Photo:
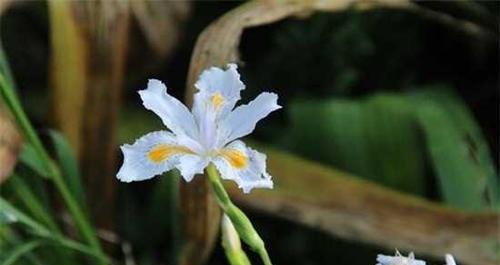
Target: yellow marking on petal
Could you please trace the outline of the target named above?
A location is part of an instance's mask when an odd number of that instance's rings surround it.
[[[242,152],[238,150],[232,149],[223,149],[221,152],[222,156],[234,167],[238,169],[245,168],[248,163],[248,159],[246,155]]]
[[[221,107],[220,106],[224,103],[224,97],[218,92],[216,92],[212,95],[211,100],[213,105],[216,111],[217,110]]]
[[[182,146],[174,145],[163,144],[159,144],[152,148],[148,153],[148,159],[156,163],[160,163],[169,158],[170,156],[181,153],[186,154],[193,154],[193,152],[187,148]]]

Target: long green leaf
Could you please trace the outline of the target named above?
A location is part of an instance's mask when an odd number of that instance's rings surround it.
[[[498,186],[496,178],[496,174],[487,145],[483,138],[479,127],[463,103],[450,92],[437,88],[433,89],[414,95],[418,118],[424,132],[432,163],[437,175],[443,197],[447,202],[456,207],[476,211],[481,210],[491,205],[498,205]]]
[[[22,203],[24,207],[33,219],[42,224],[53,233],[62,237],[63,235],[54,218],[50,208],[45,204],[43,199],[40,198],[41,195],[37,193],[32,189],[33,185],[29,185],[24,180],[25,177],[20,170],[20,173],[16,173],[11,176],[8,181],[9,188],[13,190],[18,201]],[[57,249],[56,251],[50,250],[51,255],[43,255],[48,263],[48,261],[55,263],[74,263],[75,261],[71,253],[66,250]],[[48,250],[40,254],[49,254]],[[40,179],[34,178],[34,182]]]
[[[19,245],[18,245],[7,254],[5,260],[2,261],[1,265],[9,265],[14,264],[21,258],[35,249],[39,247],[43,244],[43,240],[31,240],[33,241],[26,242]]]
[[[14,216],[17,221],[22,224],[29,228],[32,233],[37,236],[51,240],[55,243],[61,246],[71,249],[96,257],[98,260],[106,262],[109,259],[100,251],[99,251],[75,241],[64,237],[55,233],[51,233],[51,231],[41,224],[34,220],[24,213],[19,210],[7,201],[4,198],[0,197],[0,212]]]
[[[18,122],[24,134],[35,150],[40,160],[43,164],[44,171],[50,172],[49,176],[54,183],[62,198],[65,202],[72,217],[81,234],[96,252],[102,252],[101,246],[96,236],[94,229],[90,223],[87,216],[81,208],[79,203],[75,199],[61,175],[59,168],[54,164],[35,132],[20,104],[19,100],[15,94],[12,88],[8,86],[4,76],[0,72],[0,94]]]
[[[425,183],[424,172],[424,154],[418,134],[417,125],[412,107],[403,95],[382,94],[378,94],[367,99],[364,104],[364,131],[368,147],[369,161],[371,161],[374,173],[380,182],[392,187],[396,187],[407,192],[424,195],[424,187]]]
[[[11,86],[15,94],[16,90],[16,89],[14,81],[10,70],[9,63],[5,54],[1,40],[0,41],[0,73],[4,75],[9,86]]]
[[[55,232],[59,230],[55,221],[52,217],[49,211],[32,192],[26,182],[22,178],[22,177],[14,173],[9,180],[9,185],[13,185],[13,188],[19,201],[23,203],[26,208],[36,220],[43,224],[51,230]]]
[[[50,231],[45,227],[41,224],[37,222],[22,212],[12,205],[7,201],[4,198],[0,197],[0,212],[5,215],[9,215],[14,217],[16,221],[28,227],[34,231],[38,234],[43,235],[50,235]]]
[[[41,160],[32,144],[28,143],[30,142],[26,142],[24,143],[23,143],[19,157],[20,161],[21,162],[27,166],[32,170],[39,175],[45,177],[49,177],[51,173],[47,171],[42,160]]]
[[[63,175],[67,181],[69,190],[74,196],[76,198],[82,209],[85,209],[85,199],[83,186],[82,186],[80,173],[78,167],[76,158],[69,144],[66,140],[63,135],[56,131],[52,130],[51,129],[50,134],[55,149],[57,160],[60,164]]]
[[[13,231],[11,226],[5,225],[0,225],[0,249],[3,250],[11,249],[16,246],[21,245],[23,241]],[[39,256],[32,253],[26,253],[25,257],[29,262],[29,264],[39,265],[43,264]],[[7,251],[0,251],[0,262],[4,260],[8,253],[4,253]]]
[[[362,100],[351,100],[335,99],[328,101],[317,101],[298,103],[293,104],[290,113],[292,124],[291,135],[295,150],[307,156],[327,163],[336,167],[401,190],[417,194],[424,194],[424,168],[423,151],[418,138],[417,126],[412,109],[403,96],[383,94]]]
[[[446,113],[448,119],[452,122],[456,132],[460,134],[462,138],[461,144],[469,150],[470,158],[468,164],[476,169],[480,177],[485,179],[480,182],[485,181],[484,196],[489,204],[495,207],[500,207],[500,187],[498,181],[498,177],[491,154],[490,149],[484,137],[480,127],[465,103],[446,86],[433,86],[425,90],[421,90],[419,94],[413,95],[421,100],[424,104],[431,101],[440,106]]]
[[[2,73],[0,73],[0,96],[1,96],[11,112],[12,112],[23,133],[27,139],[32,145],[38,156],[40,160],[43,165],[44,171],[49,172],[53,172],[53,165],[51,165],[51,161],[49,156],[47,152],[44,148],[34,129],[31,125],[27,116],[23,110],[19,100],[14,91],[13,87],[10,86],[6,76]]]

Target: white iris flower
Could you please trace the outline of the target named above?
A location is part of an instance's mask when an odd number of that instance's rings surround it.
[[[198,91],[194,96],[194,103],[191,111],[178,100],[167,93],[167,88],[160,80],[150,79],[146,89],[139,91],[144,106],[159,116],[164,124],[171,131],[159,131],[146,134],[131,145],[126,144],[121,147],[124,157],[124,162],[117,175],[120,180],[126,182],[146,180],[175,168],[179,170],[184,179],[188,182],[192,180],[195,175],[201,173],[212,162],[220,173],[222,178],[235,181],[246,194],[253,188],[273,188],[271,177],[266,171],[266,156],[248,147],[238,139],[249,134],[255,129],[256,123],[273,111],[281,108],[277,103],[278,96],[273,93],[263,92],[247,105],[241,105],[235,108],[236,103],[240,98],[240,93],[245,87],[241,80],[235,64],[228,64],[227,70],[214,67],[204,71],[195,85]]]
[[[426,265],[425,261],[415,259],[413,252],[412,252],[406,257],[402,255],[401,255],[399,251],[396,251],[396,255],[394,256],[380,255],[377,256],[377,265]]]

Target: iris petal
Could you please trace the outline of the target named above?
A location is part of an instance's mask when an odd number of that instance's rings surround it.
[[[234,140],[250,134],[255,129],[257,122],[264,118],[273,111],[282,108],[277,103],[278,96],[274,93],[263,92],[248,104],[239,106],[226,116],[227,117],[221,121],[218,127],[218,144],[224,145]]]
[[[205,158],[201,157],[197,155],[184,155],[179,158],[179,162],[177,166],[176,166],[180,172],[185,181],[189,182],[193,179],[195,175],[200,174],[202,174],[204,169],[208,166],[209,160]]]
[[[234,141],[226,147],[222,149],[219,156],[215,158],[213,162],[220,173],[223,179],[229,179],[235,181],[242,190],[246,193],[250,192],[254,188],[273,188],[272,177],[267,173],[266,166],[266,156],[248,147],[241,141]]]
[[[198,135],[198,130],[196,123],[192,114],[186,106],[178,100],[167,93],[167,88],[160,80],[150,79],[147,86],[147,89],[139,91],[144,106],[148,109],[152,111],[160,117],[167,128],[177,135],[186,135],[193,139],[197,139]]]
[[[227,71],[216,67],[212,67],[204,71],[203,71],[195,85],[199,92],[195,95],[194,102],[194,107],[197,108],[203,107],[207,102],[216,107],[220,110],[223,115],[232,109],[236,103],[240,98],[240,94],[241,90],[245,89],[245,86],[240,79],[236,64],[227,64]]]
[[[134,144],[130,145],[126,144],[121,147],[124,157],[124,161],[116,177],[124,182],[139,181],[149,179],[155,176],[172,169],[177,165],[179,158],[185,155],[193,155],[194,153],[188,148],[179,144],[174,134],[166,131],[159,131],[150,133],[138,139]]]

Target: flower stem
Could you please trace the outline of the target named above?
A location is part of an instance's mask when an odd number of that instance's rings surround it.
[[[219,205],[229,218],[243,241],[247,244],[256,252],[260,255],[262,262],[266,265],[272,265],[272,263],[266,249],[263,241],[256,231],[249,219],[237,206],[233,204],[223,185],[218,172],[214,165],[210,164],[206,169],[206,173],[216,196],[217,201]]]

